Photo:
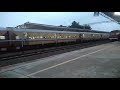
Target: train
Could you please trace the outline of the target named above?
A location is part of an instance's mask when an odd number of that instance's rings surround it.
[[[112,30],[110,33],[109,39],[111,40],[109,41],[120,41],[120,30]]]
[[[88,32],[83,30],[82,32],[82,30],[78,32],[74,31],[68,31],[50,30],[40,29],[39,27],[39,29],[17,28],[0,28],[0,51],[6,51],[10,49],[10,50],[14,49],[18,49],[19,50],[25,47],[34,46],[38,46],[42,45],[43,47],[43,45],[54,44],[66,43],[73,42],[71,43],[77,42],[81,43],[84,42],[100,40],[105,40],[109,39],[109,35],[111,35],[107,32],[103,32],[95,31],[97,32],[90,31]]]

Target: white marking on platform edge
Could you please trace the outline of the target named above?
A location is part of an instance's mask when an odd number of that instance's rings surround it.
[[[49,67],[41,70],[27,75],[22,77],[18,77],[21,78],[23,78],[27,76],[28,76],[28,77],[41,72],[54,68],[61,65],[65,64],[69,62],[74,61],[80,58],[82,58],[89,55],[93,54],[106,49],[110,48],[112,46],[105,48],[89,53],[84,55],[83,55],[79,57],[77,57],[73,59],[60,63]]]

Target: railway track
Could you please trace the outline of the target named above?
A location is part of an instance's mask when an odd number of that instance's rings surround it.
[[[17,63],[22,62],[23,62],[36,59],[48,56],[62,53],[75,50],[81,49],[89,47],[98,45],[110,42],[108,41],[97,41],[95,42],[91,42],[85,43],[75,44],[71,45],[59,46],[47,48],[35,50],[23,51],[9,54],[5,54],[1,56],[0,57],[0,67],[3,66],[4,66]]]

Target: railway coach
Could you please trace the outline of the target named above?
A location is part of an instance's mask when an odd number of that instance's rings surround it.
[[[8,43],[9,37],[9,32],[5,29],[7,28],[0,28],[0,51],[6,51],[9,46],[9,41]]]
[[[75,32],[58,31],[46,30],[42,30],[38,29],[40,30],[32,29],[14,29],[16,28],[12,29],[14,33],[16,38],[13,39],[16,40],[20,40],[24,41],[24,45],[29,45],[44,44],[42,45],[47,44],[53,43],[66,42],[76,42],[77,39],[79,39],[79,33]]]

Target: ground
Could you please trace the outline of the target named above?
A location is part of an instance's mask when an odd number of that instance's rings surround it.
[[[110,43],[104,44],[97,46],[87,48],[70,52],[65,53],[48,57],[39,59],[32,61],[26,62],[0,68],[0,77],[3,78],[120,78],[120,42],[112,42]]]

